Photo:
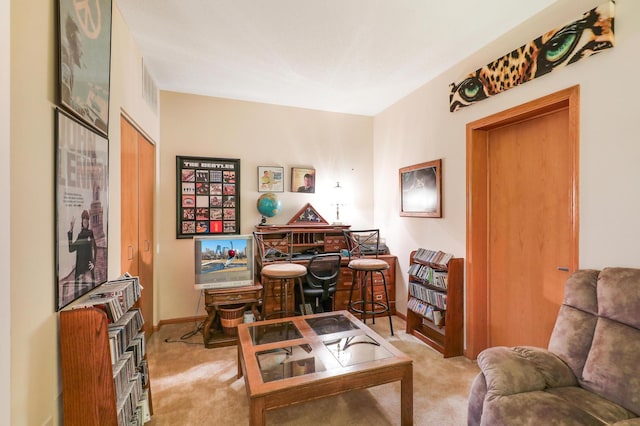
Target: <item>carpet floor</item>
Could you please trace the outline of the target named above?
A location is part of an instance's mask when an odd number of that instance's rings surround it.
[[[196,323],[166,324],[152,335],[147,344],[153,410],[154,414],[147,426],[245,425],[249,424],[249,406],[243,378],[237,379],[237,350],[236,346],[205,349]],[[479,371],[476,362],[463,357],[443,358],[441,354],[405,332],[405,322],[400,318],[393,316],[395,336],[390,335],[387,321],[376,321],[376,325],[367,324],[392,344],[413,359],[414,425],[466,425],[467,397],[472,380]],[[267,425],[314,425],[333,426],[352,425],[400,425],[400,383],[396,382],[366,389],[347,392],[340,395],[267,411]]]

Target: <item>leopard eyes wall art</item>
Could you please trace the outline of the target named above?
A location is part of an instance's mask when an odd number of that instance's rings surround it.
[[[468,75],[459,82],[450,84],[449,105],[452,112],[531,80],[614,46],[614,22],[615,2],[612,0],[584,13],[581,18],[562,27],[554,29]]]

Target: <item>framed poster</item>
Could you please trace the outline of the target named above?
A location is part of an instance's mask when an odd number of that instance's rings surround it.
[[[258,192],[284,192],[284,167],[258,166]]]
[[[59,0],[58,26],[59,44],[59,89],[60,105],[91,127],[107,136],[109,120],[110,72],[112,0]]]
[[[56,309],[59,310],[84,294],[107,280],[107,264],[108,180],[108,140],[57,108],[56,113],[56,209],[55,213],[56,233]]]
[[[403,168],[399,170],[401,201],[401,205],[400,216],[421,217],[429,217],[438,218],[442,217],[441,200],[441,159],[433,161],[419,164]]]
[[[291,169],[291,192],[310,193],[315,193],[315,182],[316,174],[315,169],[311,168],[297,168],[295,167]]]
[[[176,156],[177,226],[177,238],[191,238],[195,235],[239,234],[240,230],[240,159],[233,159]]]

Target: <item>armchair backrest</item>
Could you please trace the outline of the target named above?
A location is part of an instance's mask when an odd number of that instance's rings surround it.
[[[640,413],[640,269],[624,268],[606,268],[601,271],[593,270],[579,270],[572,274],[567,281],[565,288],[565,296],[549,344],[549,350],[553,352],[570,366],[582,387],[615,402],[636,414]]]

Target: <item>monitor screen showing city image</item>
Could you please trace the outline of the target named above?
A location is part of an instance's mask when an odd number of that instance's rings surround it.
[[[253,235],[217,235],[215,236],[208,236],[194,237],[195,271],[195,289],[226,288],[253,285]]]

